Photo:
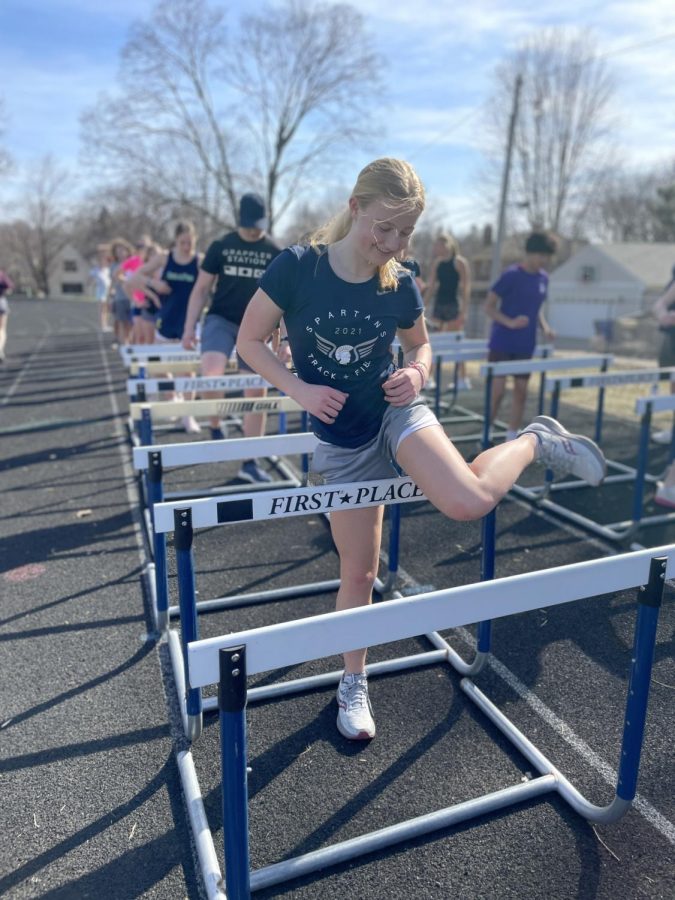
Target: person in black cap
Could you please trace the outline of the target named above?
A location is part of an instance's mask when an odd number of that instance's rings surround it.
[[[245,310],[258,285],[259,280],[268,265],[279,253],[281,249],[265,234],[268,225],[264,200],[258,194],[246,193],[241,197],[239,207],[239,227],[211,244],[206,253],[195,285],[190,296],[182,339],[184,349],[194,349],[196,345],[196,327],[207,301],[211,299],[201,334],[202,374],[206,376],[222,375],[235,348],[238,331]],[[266,482],[272,480],[254,458],[244,462],[237,477],[250,482]],[[264,434],[265,416],[257,413],[244,415],[244,435],[248,438]],[[221,439],[226,436],[218,418],[211,420],[211,439]],[[247,389],[244,396],[265,396],[265,389]],[[240,359],[239,367],[250,371],[249,367]],[[219,396],[211,393],[203,396]]]

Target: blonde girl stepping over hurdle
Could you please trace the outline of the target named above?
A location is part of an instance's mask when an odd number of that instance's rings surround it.
[[[482,518],[495,507],[527,466],[536,460],[559,472],[569,472],[599,485],[607,470],[602,452],[590,439],[569,433],[555,420],[540,415],[514,440],[485,451],[468,465],[419,395],[427,378],[432,356],[423,315],[423,303],[413,277],[396,259],[406,249],[425,204],[424,189],[415,171],[404,161],[384,157],[363,168],[342,213],[317,232],[308,246],[293,246],[283,251],[269,266],[249,304],[240,327],[237,350],[250,366],[307,410],[320,443],[313,457],[312,471],[329,484],[396,477],[394,461],[411,477],[434,505],[452,519],[464,521]],[[341,582],[337,597],[338,611],[370,603],[378,566],[384,507],[331,511],[330,526],[339,556]],[[344,654],[344,673],[337,691],[339,731],[349,739],[370,739],[376,734],[365,674],[366,648]],[[283,316],[298,377],[284,367],[264,342]],[[397,335],[405,355],[404,367],[396,369],[389,348]]]

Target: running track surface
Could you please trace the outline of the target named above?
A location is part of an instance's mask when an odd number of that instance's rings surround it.
[[[123,420],[125,373],[108,337],[98,337],[93,303],[14,301],[10,317],[8,361],[0,371],[2,462],[0,642],[3,646],[0,763],[3,791],[3,840],[0,849],[0,894],[13,898],[201,898],[174,753],[183,748],[165,645],[155,641],[142,588],[143,549],[132,504],[136,496]],[[528,766],[465,701],[450,670],[435,666],[370,682],[379,735],[369,746],[351,745],[336,734],[333,691],[319,691],[249,709],[252,862],[256,867],[512,784],[528,776]],[[672,898],[675,868],[673,601],[670,586],[660,624],[638,805],[618,825],[593,829],[555,798],[531,803],[257,895],[261,897],[326,898]],[[594,802],[607,803],[618,752],[633,616],[630,594],[554,608],[498,621],[494,630],[494,662],[476,681]],[[336,573],[335,556],[323,521],[305,518],[197,533],[195,549],[200,597],[328,578]],[[402,535],[403,588],[450,586],[477,580],[479,527],[446,522],[426,504],[405,510]],[[603,556],[613,548],[560,526],[517,502],[499,507],[497,576]],[[334,599],[329,595],[214,614],[199,622],[204,636],[328,610]],[[210,716],[193,754],[220,857],[221,841],[217,720]],[[619,487],[573,499],[587,509],[600,507],[609,522],[623,517],[624,491]],[[635,423],[609,422],[606,439],[622,459],[635,439]],[[237,469],[171,473],[175,485],[228,482]],[[426,649],[423,640],[372,650],[371,660]],[[647,529],[638,538],[647,547],[675,540],[675,528]],[[338,665],[331,660],[283,673],[285,678]],[[468,655],[467,632],[447,635],[457,649]],[[590,428],[583,415],[568,408],[565,422]],[[186,440],[178,431],[165,439]]]

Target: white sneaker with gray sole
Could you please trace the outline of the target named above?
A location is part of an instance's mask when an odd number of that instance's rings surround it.
[[[367,676],[363,674],[343,674],[337,690],[337,699],[339,710],[337,720],[337,728],[344,737],[351,740],[371,740],[375,735],[376,729],[368,693]]]
[[[602,451],[594,441],[582,435],[571,433],[552,417],[542,415],[537,417],[520,434],[531,433],[536,435],[539,441],[537,462],[551,469],[557,476],[572,475],[582,479],[594,486],[599,485],[605,477],[607,472],[606,460]]]

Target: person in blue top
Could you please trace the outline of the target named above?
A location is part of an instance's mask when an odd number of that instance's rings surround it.
[[[550,261],[556,250],[556,241],[545,232],[531,232],[526,241],[524,258],[522,263],[508,267],[499,277],[488,293],[485,306],[486,315],[493,321],[489,341],[489,361],[496,362],[531,359],[534,351],[538,325],[542,330],[545,338],[551,340],[555,335],[543,315],[543,305],[547,297],[548,285],[548,275],[544,268]],[[513,395],[506,440],[511,440],[516,437],[522,424],[527,396],[529,374],[514,376]],[[496,419],[505,392],[506,376],[493,377],[491,404],[491,423]]]
[[[145,321],[153,323],[155,343],[179,342],[182,337],[190,295],[198,277],[201,257],[196,251],[197,233],[192,221],[181,221],[174,228],[174,239],[170,249],[155,254],[128,279],[128,289],[142,291],[146,298],[146,307],[142,312]],[[187,433],[196,434],[202,431],[194,416],[184,416],[183,425]]]
[[[587,438],[571,434],[552,418],[539,417],[514,441],[486,450],[468,465],[420,396],[432,360],[420,294],[413,277],[397,260],[405,250],[424,207],[424,189],[415,171],[404,161],[387,158],[375,160],[361,171],[344,211],[316,234],[310,245],[286,248],[267,268],[241,322],[237,351],[254,369],[307,410],[320,443],[311,461],[313,476],[331,484],[395,477],[400,466],[440,511],[458,521],[484,517],[508,491],[525,467],[536,460],[563,471],[573,471],[597,485],[606,474],[602,451]],[[339,611],[369,603],[378,567],[383,515],[382,506],[331,511],[330,526],[340,560],[340,585],[336,604]],[[338,729],[345,737],[356,740],[373,738],[375,729],[365,673],[365,648],[344,654],[345,669],[338,690]],[[283,317],[297,374],[290,372],[264,342]],[[405,356],[402,368],[395,367],[390,347],[397,335]]]

